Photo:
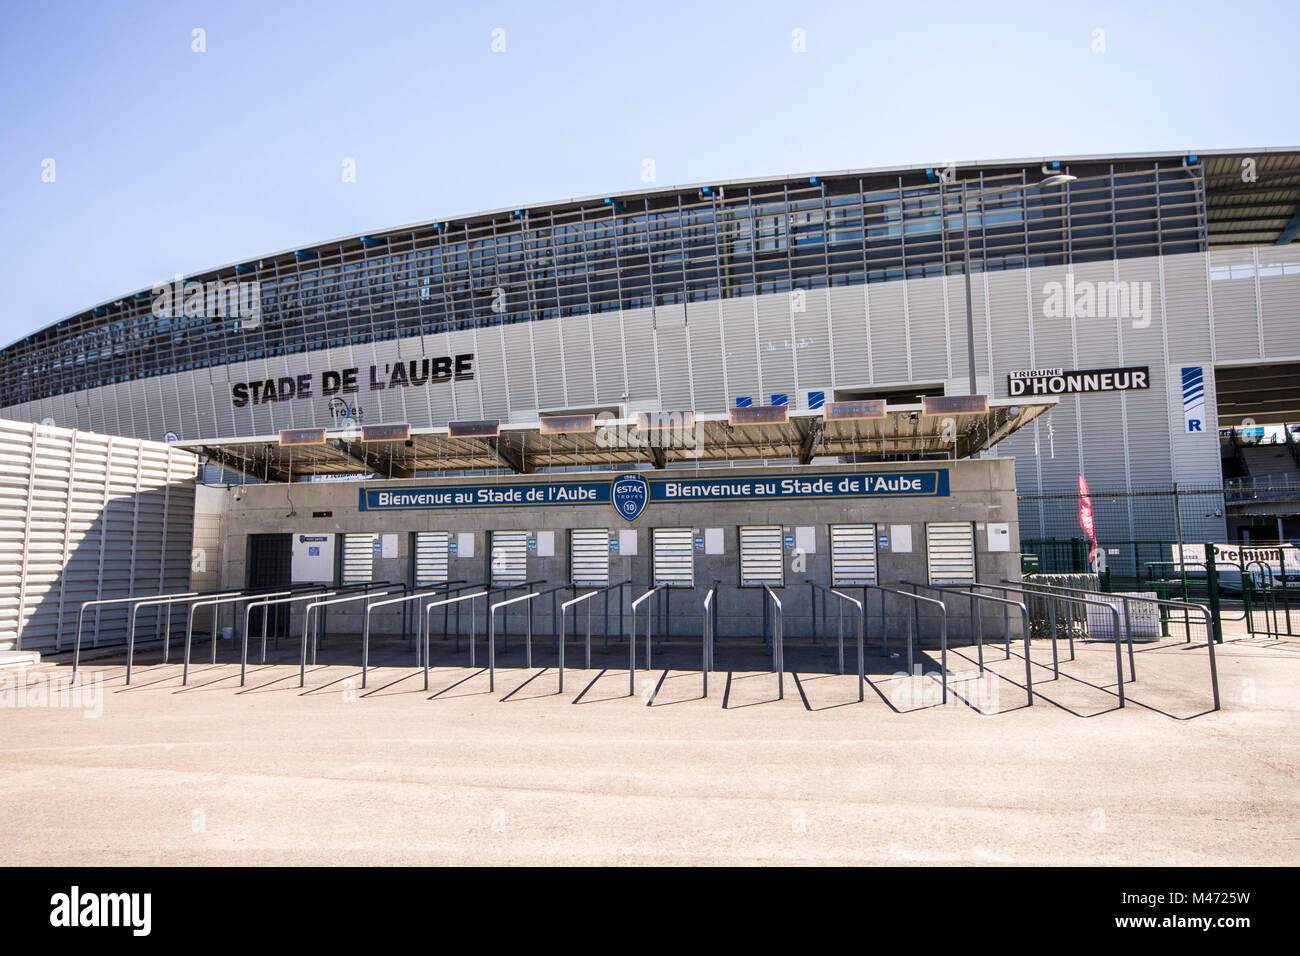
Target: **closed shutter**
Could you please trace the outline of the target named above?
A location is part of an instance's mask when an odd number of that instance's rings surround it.
[[[490,578],[494,585],[523,583],[526,579],[527,543],[528,531],[493,531],[490,535]]]
[[[609,582],[609,531],[605,529],[573,529],[570,533],[571,581],[575,586],[594,587],[605,587]]]
[[[782,526],[744,526],[739,529],[740,535],[740,586],[745,587],[769,585],[773,587],[784,587],[783,537]]]
[[[374,543],[379,539],[376,533],[345,533],[343,537],[342,562],[342,584],[368,583],[373,580]]]
[[[973,528],[969,522],[935,522],[926,524],[927,558],[929,574],[929,583],[939,585],[958,585],[974,583],[975,558]]]
[[[876,524],[857,524],[852,525],[832,525],[830,530],[832,562],[832,581],[835,586],[877,584],[876,549]]]
[[[449,533],[444,531],[416,532],[415,541],[415,575],[417,587],[448,582],[448,555]]]
[[[663,584],[673,587],[690,587],[694,586],[693,573],[693,530],[689,528],[653,528],[652,535],[653,576],[655,586]]]

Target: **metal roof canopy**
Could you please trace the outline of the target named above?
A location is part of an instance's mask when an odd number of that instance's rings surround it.
[[[787,423],[731,426],[727,414],[695,414],[692,428],[641,432],[636,418],[601,421],[593,432],[541,435],[541,423],[501,423],[498,437],[469,438],[449,437],[447,426],[412,429],[409,441],[360,442],[359,433],[327,429],[325,444],[280,446],[278,435],[183,441],[175,443],[231,471],[271,482],[302,480],[315,476],[372,475],[391,478],[410,478],[445,472],[495,470],[528,473],[558,469],[658,468],[755,461],[807,464],[815,457],[843,457],[859,461],[883,461],[910,456],[937,456],[958,460],[988,449],[1058,404],[1054,397],[1031,400],[989,399],[987,414],[924,415],[921,403],[887,407],[884,418],[826,422],[821,412],[790,409]]]

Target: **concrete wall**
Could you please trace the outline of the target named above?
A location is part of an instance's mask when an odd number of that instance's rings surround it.
[[[651,580],[651,528],[662,527],[722,528],[725,553],[716,556],[695,551],[696,590],[674,593],[668,623],[670,634],[695,637],[701,632],[700,606],[709,583],[719,579],[719,637],[760,637],[763,591],[738,587],[738,528],[742,525],[780,524],[790,536],[801,526],[815,528],[815,552],[801,557],[786,549],[786,588],[781,592],[788,640],[811,635],[810,589],[805,582],[831,583],[829,528],[832,523],[878,523],[882,534],[898,524],[911,527],[913,551],[904,555],[892,548],[878,551],[879,583],[894,587],[904,580],[926,582],[925,522],[958,520],[978,523],[975,535],[978,579],[994,582],[1019,576],[1019,552],[990,552],[985,522],[1008,522],[1013,550],[1018,539],[1014,461],[1010,459],[830,466],[807,470],[812,474],[876,471],[904,472],[947,468],[950,496],[766,502],[653,503],[629,525],[608,505],[441,511],[360,511],[357,494],[361,487],[390,489],[487,482],[460,478],[381,482],[321,482],[240,486],[224,491],[222,587],[245,586],[248,534],[285,532],[313,534],[356,532],[398,533],[398,557],[375,559],[374,579],[412,582],[413,531],[442,530],[475,535],[474,557],[452,556],[449,577],[478,583],[488,576],[488,533],[493,530],[555,531],[555,557],[528,556],[528,577],[565,585],[569,582],[569,529],[576,528],[636,529],[637,555],[611,554],[611,581],[629,578],[635,586],[623,590],[629,599],[644,592]],[[330,633],[360,632],[360,614],[337,607],[330,614]],[[953,638],[969,635],[967,601],[951,602]],[[550,597],[536,599],[535,633],[550,634]],[[701,470],[698,475],[724,478],[765,473],[762,468]],[[372,627],[378,633],[393,633],[398,626],[398,615],[377,612]],[[873,630],[879,627],[879,597],[873,596],[868,624]],[[556,478],[610,480],[610,473],[565,474]],[[494,480],[494,485],[539,481],[538,475]],[[509,624],[512,635],[522,633],[522,611],[514,612]],[[765,470],[772,474],[790,473],[789,466]],[[330,511],[331,517],[313,518],[312,513]],[[603,624],[598,613],[594,630],[599,633]],[[650,479],[665,472],[639,472]],[[668,472],[681,478],[697,472]]]

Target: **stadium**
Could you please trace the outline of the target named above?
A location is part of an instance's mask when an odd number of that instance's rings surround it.
[[[350,236],[160,282],[66,317],[0,352],[0,418],[153,443],[194,454],[199,484],[237,488],[214,513],[210,543],[224,555],[212,586],[276,584],[254,572],[253,538],[330,531],[359,536],[346,522],[384,515],[388,483],[519,482],[518,505],[536,504],[574,472],[667,475],[689,468],[723,482],[731,468],[819,478],[887,464],[880,478],[955,497],[940,516],[994,529],[1060,571],[1079,563],[1076,511],[1081,478],[1093,488],[1101,549],[1137,576],[1143,561],[1168,559],[1167,541],[1282,540],[1297,534],[1300,461],[1289,425],[1300,416],[1300,149],[1263,149],[1027,159],[834,172],[633,191],[485,212]],[[349,581],[349,561],[389,559],[424,566],[420,543],[379,547],[387,524],[358,543],[344,541],[325,578]],[[1018,561],[962,543],[963,567],[1018,575]],[[527,507],[509,562],[546,556]],[[778,509],[750,503],[723,507],[742,531],[750,520],[783,524]],[[918,503],[872,503],[848,517],[875,525]],[[399,513],[390,529],[435,534],[437,503],[418,526]],[[477,492],[459,485],[420,501],[469,503]],[[572,491],[618,505],[609,480]],[[700,519],[673,511],[688,553]],[[159,585],[198,586],[195,579],[155,569]],[[659,502],[668,485],[654,478],[638,505]],[[228,520],[244,508],[239,541],[230,548]],[[436,525],[453,536],[485,527],[481,514],[462,529]],[[983,497],[961,481],[979,469]],[[202,499],[192,530],[203,541]],[[1283,441],[1252,442],[1267,427]]]

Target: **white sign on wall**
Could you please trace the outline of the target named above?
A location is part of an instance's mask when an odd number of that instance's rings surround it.
[[[322,534],[296,533],[293,536],[291,556],[291,578],[293,583],[330,583],[334,582],[335,566],[335,535],[331,533]]]

